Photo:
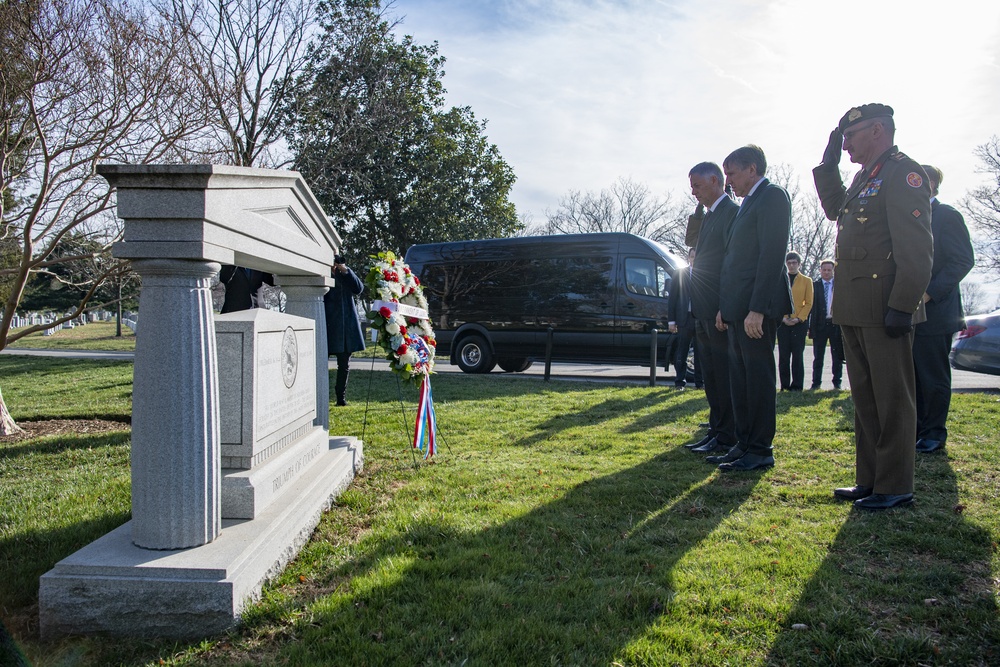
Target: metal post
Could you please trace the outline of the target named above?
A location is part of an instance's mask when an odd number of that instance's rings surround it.
[[[554,329],[550,326],[547,330],[546,350],[545,357],[545,362],[544,381],[549,381],[551,368],[551,358],[553,343]]]
[[[651,331],[650,358],[650,368],[649,387],[656,387],[657,363],[657,346],[658,330],[654,327]]]

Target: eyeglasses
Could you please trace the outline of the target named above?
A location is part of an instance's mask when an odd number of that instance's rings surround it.
[[[863,127],[859,127],[844,131],[843,134],[845,140],[850,140],[857,134],[873,127],[876,123],[870,123]]]

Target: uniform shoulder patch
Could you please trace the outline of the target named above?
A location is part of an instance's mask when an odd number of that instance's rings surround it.
[[[909,185],[914,188],[919,188],[923,183],[923,177],[916,172],[911,172],[906,175],[906,180]]]

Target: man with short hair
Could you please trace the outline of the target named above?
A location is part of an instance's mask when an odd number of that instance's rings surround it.
[[[831,259],[822,259],[820,265],[820,280],[814,282],[814,299],[808,334],[813,341],[813,355],[812,390],[817,390],[821,387],[827,342],[831,350],[832,380],[833,389],[841,389],[844,360],[843,343],[839,326],[833,323],[831,307],[834,291],[835,262]]]
[[[792,311],[784,316],[777,332],[778,350],[778,366],[781,391],[802,391],[804,387],[804,367],[803,356],[810,312],[811,312],[814,298],[812,280],[799,271],[802,259],[798,252],[792,251],[786,254],[787,277],[792,294],[793,304]]]
[[[929,165],[922,165],[930,182],[931,195],[931,229],[933,240],[933,262],[930,281],[923,296],[927,321],[916,326],[913,344],[913,358],[916,382],[917,436],[916,449],[917,453],[929,453],[944,448],[947,436],[946,423],[952,395],[949,356],[954,333],[966,328],[959,285],[975,265],[975,259],[969,233],[962,215],[952,207],[937,200],[938,189],[943,178],[941,170]]]
[[[725,193],[723,172],[716,163],[703,162],[694,166],[689,173],[691,191],[701,210],[691,280],[691,309],[695,319],[696,350],[709,408],[709,430],[705,437],[689,448],[698,453],[709,453],[717,449],[729,450],[737,443],[730,388],[728,354],[728,336],[725,324],[718,320],[721,270],[729,228],[739,209],[738,205]]]
[[[732,152],[724,161],[723,168],[727,182],[743,200],[727,234],[720,281],[720,322],[727,324],[731,390],[738,443],[719,459],[719,469],[723,471],[747,471],[772,466],[774,462],[772,444],[776,429],[776,376],[774,350],[777,327],[782,317],[793,309],[784,261],[789,237],[791,216],[790,197],[784,189],[765,179],[766,161],[764,153],[757,145],[747,145]]]
[[[821,165],[813,170],[815,185],[826,215],[838,223],[836,296],[833,300],[833,321],[841,326],[855,412],[856,486],[834,489],[835,498],[852,501],[860,509],[879,510],[910,504],[913,499],[916,423],[915,383],[912,353],[913,325],[926,320],[922,298],[931,276],[933,245],[930,228],[930,189],[923,169],[894,146],[893,108],[879,103],[850,108],[832,132]],[[862,166],[849,188],[843,184],[839,169],[841,150],[847,151],[852,161]]]

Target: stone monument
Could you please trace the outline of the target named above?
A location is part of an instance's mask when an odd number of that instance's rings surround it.
[[[245,605],[296,554],[334,498],[350,483],[363,461],[362,443],[353,437],[328,435],[329,378],[322,297],[331,284],[330,270],[341,240],[304,182],[295,172],[203,165],[99,165],[98,170],[117,190],[119,216],[125,220],[123,240],[114,246],[114,256],[129,259],[142,278],[133,383],[132,520],[57,563],[39,582],[40,631],[43,638],[86,633],[195,638],[219,632],[236,624]],[[211,306],[210,281],[223,263],[270,271],[287,296],[286,314],[251,313],[215,318]]]

